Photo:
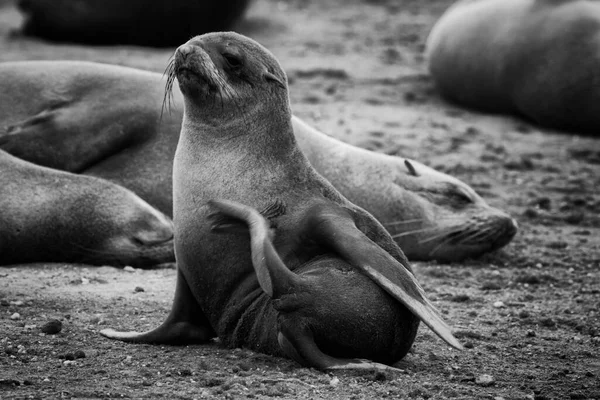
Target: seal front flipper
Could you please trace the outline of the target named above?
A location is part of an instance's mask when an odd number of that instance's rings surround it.
[[[149,343],[154,343],[178,345],[207,342],[216,335],[193,295],[182,273],[178,271],[175,297],[171,311],[167,319],[157,328],[153,330],[145,332],[119,332],[112,329],[107,329],[100,331],[100,334],[109,338],[128,342]]]
[[[85,109],[86,103],[65,100],[51,105],[41,112],[8,127],[5,135],[0,136],[0,148],[10,154],[35,164],[70,172],[80,172],[130,145],[134,140],[133,136],[144,129],[131,122],[120,123],[100,121],[94,125],[83,119],[89,119],[89,110]]]
[[[349,211],[340,206],[329,204],[320,204],[312,208],[307,214],[309,218],[302,229],[322,244],[328,245],[350,264],[359,269],[374,281],[389,294],[403,304],[446,342],[457,349],[462,349],[462,346],[453,335],[450,328],[439,315],[435,308],[426,297],[422,288],[412,273],[402,264],[379,246],[358,229]]]

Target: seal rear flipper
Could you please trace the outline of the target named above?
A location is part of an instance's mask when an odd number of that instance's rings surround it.
[[[426,297],[422,288],[412,273],[402,264],[379,246],[358,229],[349,211],[337,205],[325,204],[313,207],[307,214],[308,218],[303,229],[308,237],[312,237],[321,244],[329,246],[350,264],[358,268],[388,293],[403,304],[446,342],[457,349],[462,349],[462,346],[453,335],[450,328],[439,315],[435,308]]]
[[[249,214],[239,215],[230,213],[231,209],[226,206],[224,201],[209,201],[209,205],[214,206],[221,211],[210,214],[209,218],[211,221],[211,230],[215,232],[230,232],[247,233],[249,229],[249,224],[247,220]],[[286,212],[286,206],[284,202],[278,199],[269,204],[263,209],[259,211],[259,214],[267,220],[273,219],[285,214]]]
[[[278,341],[282,350],[286,355],[304,366],[317,368],[323,370],[353,370],[376,371],[392,371],[401,372],[402,370],[383,364],[368,360],[335,358],[324,353],[319,349],[314,340],[313,334],[309,327],[303,324],[285,321],[280,324],[280,330],[278,334]]]
[[[225,200],[212,200],[207,203],[217,209],[224,217],[233,221],[243,222],[247,227],[250,233],[252,262],[259,283],[263,291],[273,298],[277,298],[301,284],[301,278],[287,268],[277,253],[271,241],[272,232],[269,225],[269,222],[263,215],[253,208],[239,203]],[[283,208],[276,205],[275,207],[267,206],[267,210],[276,208],[280,210]]]
[[[198,343],[204,343],[216,336],[208,321],[193,295],[182,273],[178,271],[175,297],[171,311],[167,319],[157,328],[153,330],[145,332],[119,332],[112,329],[107,329],[100,331],[100,334],[109,338],[129,342],[170,344],[179,345]]]

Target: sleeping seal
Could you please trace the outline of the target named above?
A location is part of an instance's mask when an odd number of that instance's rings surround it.
[[[519,114],[542,126],[596,136],[600,130],[600,115],[597,111],[597,105],[600,101],[600,89],[596,83],[600,66],[600,3],[596,1],[573,0],[469,0],[458,2],[448,9],[431,30],[427,43],[427,51],[430,72],[443,96],[462,105],[489,112]]]
[[[85,43],[98,45],[125,44],[152,46],[175,46],[195,35],[207,32],[229,29],[242,17],[251,0],[79,0],[19,0],[18,6],[25,18],[22,30],[23,34],[56,41]]]
[[[183,97],[178,88],[174,86],[171,111],[161,113],[165,84],[160,74],[117,66],[85,62],[64,61],[0,63],[0,147],[19,157],[44,166],[101,177],[127,187],[167,215],[172,215],[172,162],[181,126]],[[457,261],[500,248],[511,240],[517,230],[514,220],[505,213],[490,206],[467,185],[457,179],[429,168],[415,161],[373,152],[343,143],[320,132],[293,115],[292,126],[299,145],[313,166],[349,200],[369,211],[388,229],[409,259],[422,260]]]

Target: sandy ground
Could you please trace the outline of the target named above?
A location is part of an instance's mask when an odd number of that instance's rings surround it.
[[[0,398],[196,398],[377,399],[381,398],[600,399],[600,140],[542,130],[516,118],[477,114],[445,103],[438,96],[427,72],[423,51],[427,32],[451,0],[287,0],[256,0],[240,30],[269,47],[288,71],[294,113],[342,140],[374,150],[414,158],[469,182],[489,203],[509,211],[519,220],[520,230],[513,243],[501,251],[477,260],[450,265],[415,263],[417,276],[467,348],[462,352],[451,350],[426,329],[422,327],[412,351],[396,366],[404,371],[398,374],[350,373],[328,374],[300,367],[291,361],[240,350],[223,349],[218,344],[178,347],[123,344],[99,337],[97,330],[107,327],[142,330],[158,325],[169,312],[175,276],[173,268],[148,271],[66,265],[17,266],[0,269]],[[0,60],[85,59],[163,71],[172,51],[131,47],[99,48],[48,44],[7,35],[21,20],[11,7],[0,9]],[[62,321],[63,330],[54,336],[41,333],[41,327],[52,318]]]

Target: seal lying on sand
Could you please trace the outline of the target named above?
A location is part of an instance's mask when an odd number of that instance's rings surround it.
[[[600,114],[598,110],[600,91],[596,83],[600,64],[600,3],[596,1],[572,0],[472,0],[456,2],[438,21],[429,35],[427,49],[431,73],[442,95],[462,105],[490,112],[520,114],[542,126],[597,136],[600,131]]]
[[[177,87],[173,88],[171,112],[161,112],[165,83],[160,74],[128,68],[94,63],[65,61],[51,62],[33,62],[0,63],[0,147],[19,157],[44,166],[101,177],[123,185],[169,216],[172,211],[172,161],[181,127],[183,98]],[[296,117],[292,117],[292,125],[299,145],[315,168],[351,201],[369,211],[390,231],[409,259],[451,261],[472,257],[500,248],[511,240],[517,230],[514,220],[505,213],[490,206],[465,183],[413,161],[373,152],[343,143],[312,128]]]
[[[55,41],[74,42],[93,44],[131,44],[151,46],[175,46],[195,35],[207,32],[230,29],[246,10],[251,0],[62,0],[19,0],[18,5],[25,18],[22,32],[26,35],[39,37]]]
[[[174,261],[172,224],[169,219],[128,190],[105,180],[55,170],[35,165],[12,156],[0,149],[0,265],[34,262],[71,262],[104,265],[130,265],[142,267]]]
[[[365,358],[389,364],[401,359],[411,347],[420,318],[451,345],[461,347],[427,299],[408,266],[408,262],[390,236],[374,218],[345,199],[315,171],[295,143],[285,75],[275,58],[256,42],[235,33],[213,33],[194,38],[178,48],[169,80],[176,76],[184,96],[184,120],[174,163],[174,222],[178,280],[172,312],[163,325],[147,333],[102,331],[105,336],[126,341],[181,344],[207,341],[217,335],[227,347],[241,346],[265,353],[289,356],[303,365],[324,369],[375,367],[379,365],[355,358]],[[215,198],[224,198],[248,205],[227,201],[207,202]],[[215,228],[225,232],[216,234],[211,231],[211,217]],[[240,223],[250,231],[250,239],[239,227]]]

